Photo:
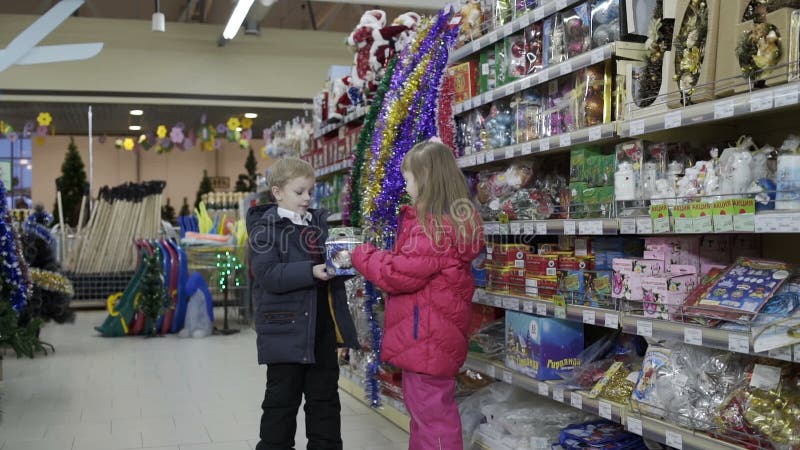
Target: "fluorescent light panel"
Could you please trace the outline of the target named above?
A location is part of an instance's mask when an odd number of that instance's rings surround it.
[[[258,117],[258,114],[256,113],[249,112],[244,114],[244,117],[251,119],[254,119]]]
[[[129,111],[129,114],[135,116],[139,116],[143,115],[143,111],[139,109],[134,109]]]
[[[130,125],[129,128],[129,130],[133,131],[137,131],[141,130],[142,127],[139,125]]]
[[[254,0],[239,0],[233,10],[225,28],[222,34],[224,38],[229,40],[234,38],[238,32],[253,3]]]

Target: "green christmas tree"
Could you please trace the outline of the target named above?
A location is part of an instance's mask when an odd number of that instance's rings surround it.
[[[56,189],[61,193],[64,219],[69,226],[76,226],[79,218],[82,199],[88,192],[89,188],[84,164],[72,137],[70,141],[67,153],[61,167],[62,175],[56,179]],[[54,214],[58,220],[58,214]],[[85,213],[85,217],[90,216]],[[57,205],[54,211],[57,211]]]
[[[248,156],[245,163],[245,168],[248,174],[240,174],[236,183],[235,190],[237,192],[255,192],[257,187],[256,181],[257,177],[257,164],[252,147],[250,148]]]
[[[188,200],[185,196],[183,199],[183,203],[180,210],[179,215],[180,216],[191,216],[192,214],[188,204]]]
[[[170,199],[168,197],[166,204],[162,206],[161,212],[161,216],[162,220],[174,225],[177,223],[174,206],[173,208],[170,203]]]
[[[146,264],[146,271],[143,277],[140,292],[140,307],[146,319],[145,335],[155,336],[159,330],[156,329],[157,319],[167,305],[167,299],[162,270],[160,251],[157,249],[153,255],[146,255],[143,259],[143,263]]]
[[[210,177],[209,179],[206,169],[203,172],[203,177],[200,184],[199,189],[198,189],[194,206],[196,208],[198,208],[201,201],[203,195],[208,193],[213,192],[213,188]]]

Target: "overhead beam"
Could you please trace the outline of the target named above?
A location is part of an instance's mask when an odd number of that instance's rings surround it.
[[[442,0],[313,0],[317,2],[338,3],[346,3],[360,5],[399,8],[399,9],[422,10],[439,10],[449,4],[458,4],[454,1]]]

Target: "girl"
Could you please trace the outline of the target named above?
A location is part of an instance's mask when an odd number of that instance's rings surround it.
[[[474,289],[471,262],[483,247],[483,233],[481,221],[469,199],[465,179],[457,166],[451,149],[440,142],[429,141],[416,145],[404,158],[401,169],[412,204],[401,208],[400,223],[394,248],[390,251],[377,250],[371,243],[358,246],[352,254],[353,265],[368,280],[387,293],[384,334],[381,352],[382,360],[402,369],[404,400],[411,417],[410,450],[459,450],[463,448],[460,415],[454,398],[455,377],[465,360],[468,346],[467,332]]]

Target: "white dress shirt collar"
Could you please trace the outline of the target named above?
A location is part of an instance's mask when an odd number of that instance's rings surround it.
[[[296,225],[303,226],[310,224],[312,218],[312,214],[307,211],[303,216],[293,211],[281,207],[277,207],[277,212],[280,217],[289,219],[292,223]]]

